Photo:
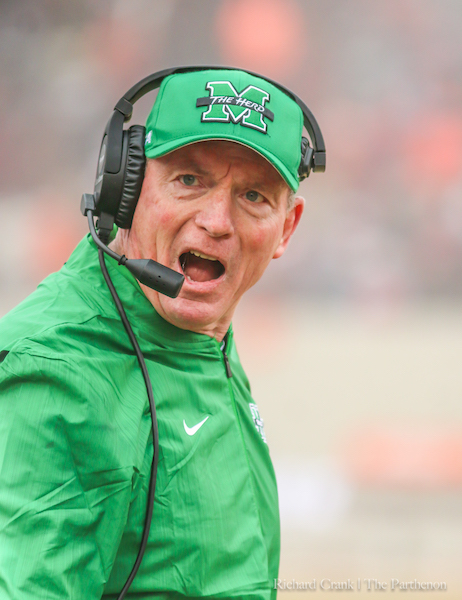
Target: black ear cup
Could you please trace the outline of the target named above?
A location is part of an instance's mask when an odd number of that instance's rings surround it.
[[[127,229],[131,227],[133,216],[140,193],[144,177],[146,159],[144,151],[145,135],[145,127],[138,125],[134,125],[124,132],[124,136],[127,136],[127,154],[124,179],[119,206],[115,218],[115,222],[120,228]]]
[[[312,167],[312,161],[314,153],[313,149],[310,145],[309,141],[306,137],[302,137],[301,146],[301,160],[298,171],[299,179],[301,181],[308,177],[311,171]]]

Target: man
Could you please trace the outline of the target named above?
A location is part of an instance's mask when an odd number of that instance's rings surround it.
[[[130,259],[150,258],[186,276],[179,298],[169,298],[141,284],[113,259],[106,259],[108,269],[143,353],[155,393],[160,445],[154,516],[144,557],[126,598],[234,598],[265,599],[274,598],[279,558],[279,527],[276,484],[260,416],[234,346],[231,319],[241,296],[258,280],[271,260],[283,254],[303,212],[304,199],[295,196],[303,116],[294,101],[268,82],[241,71],[204,71],[174,74],[164,79],[147,124],[145,176],[130,228],[120,228],[110,247]],[[146,510],[153,444],[147,394],[133,351],[101,273],[96,245],[90,237],[81,242],[61,271],[48,277],[29,298],[0,321],[0,599],[117,598],[138,553]],[[212,98],[232,98],[214,92],[226,81],[236,90],[258,89],[265,101],[235,100],[253,104],[248,110],[230,103],[213,112],[214,99],[205,107],[195,100],[208,89]],[[181,93],[181,102],[193,104],[192,117],[180,112],[171,120],[167,116]],[[265,102],[274,109],[274,129],[262,114]],[[288,136],[287,147],[279,147],[282,134]]]

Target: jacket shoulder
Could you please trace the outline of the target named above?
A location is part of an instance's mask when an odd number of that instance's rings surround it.
[[[61,345],[65,342],[71,347],[76,338],[91,334],[91,330],[97,327],[104,314],[104,319],[117,319],[115,308],[108,300],[108,291],[100,273],[94,269],[86,274],[65,265],[61,270],[48,276],[33,293],[0,320],[0,351],[7,352],[18,345],[23,346],[29,341],[36,345],[42,344],[50,349],[59,339]]]

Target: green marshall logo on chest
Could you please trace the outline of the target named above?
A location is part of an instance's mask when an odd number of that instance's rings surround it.
[[[209,107],[202,115],[201,122],[229,122],[236,123],[267,133],[267,124],[264,119],[274,120],[274,115],[269,109],[265,107],[265,103],[270,100],[270,94],[263,90],[252,85],[247,86],[242,92],[238,93],[232,83],[228,81],[215,81],[206,83],[206,88],[210,93],[209,97],[197,98],[196,107],[208,106]]]
[[[257,430],[260,434],[264,442],[267,443],[266,437],[264,429],[264,423],[261,417],[259,412],[258,407],[255,403],[249,403],[249,407],[251,412],[254,424]]]

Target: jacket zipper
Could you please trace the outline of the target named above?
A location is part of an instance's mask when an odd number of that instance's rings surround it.
[[[229,360],[227,355],[226,353],[226,349],[228,337],[228,333],[226,333],[226,334],[222,341],[220,348],[222,352],[223,355],[226,372],[228,378],[230,378],[233,376],[232,373]]]

